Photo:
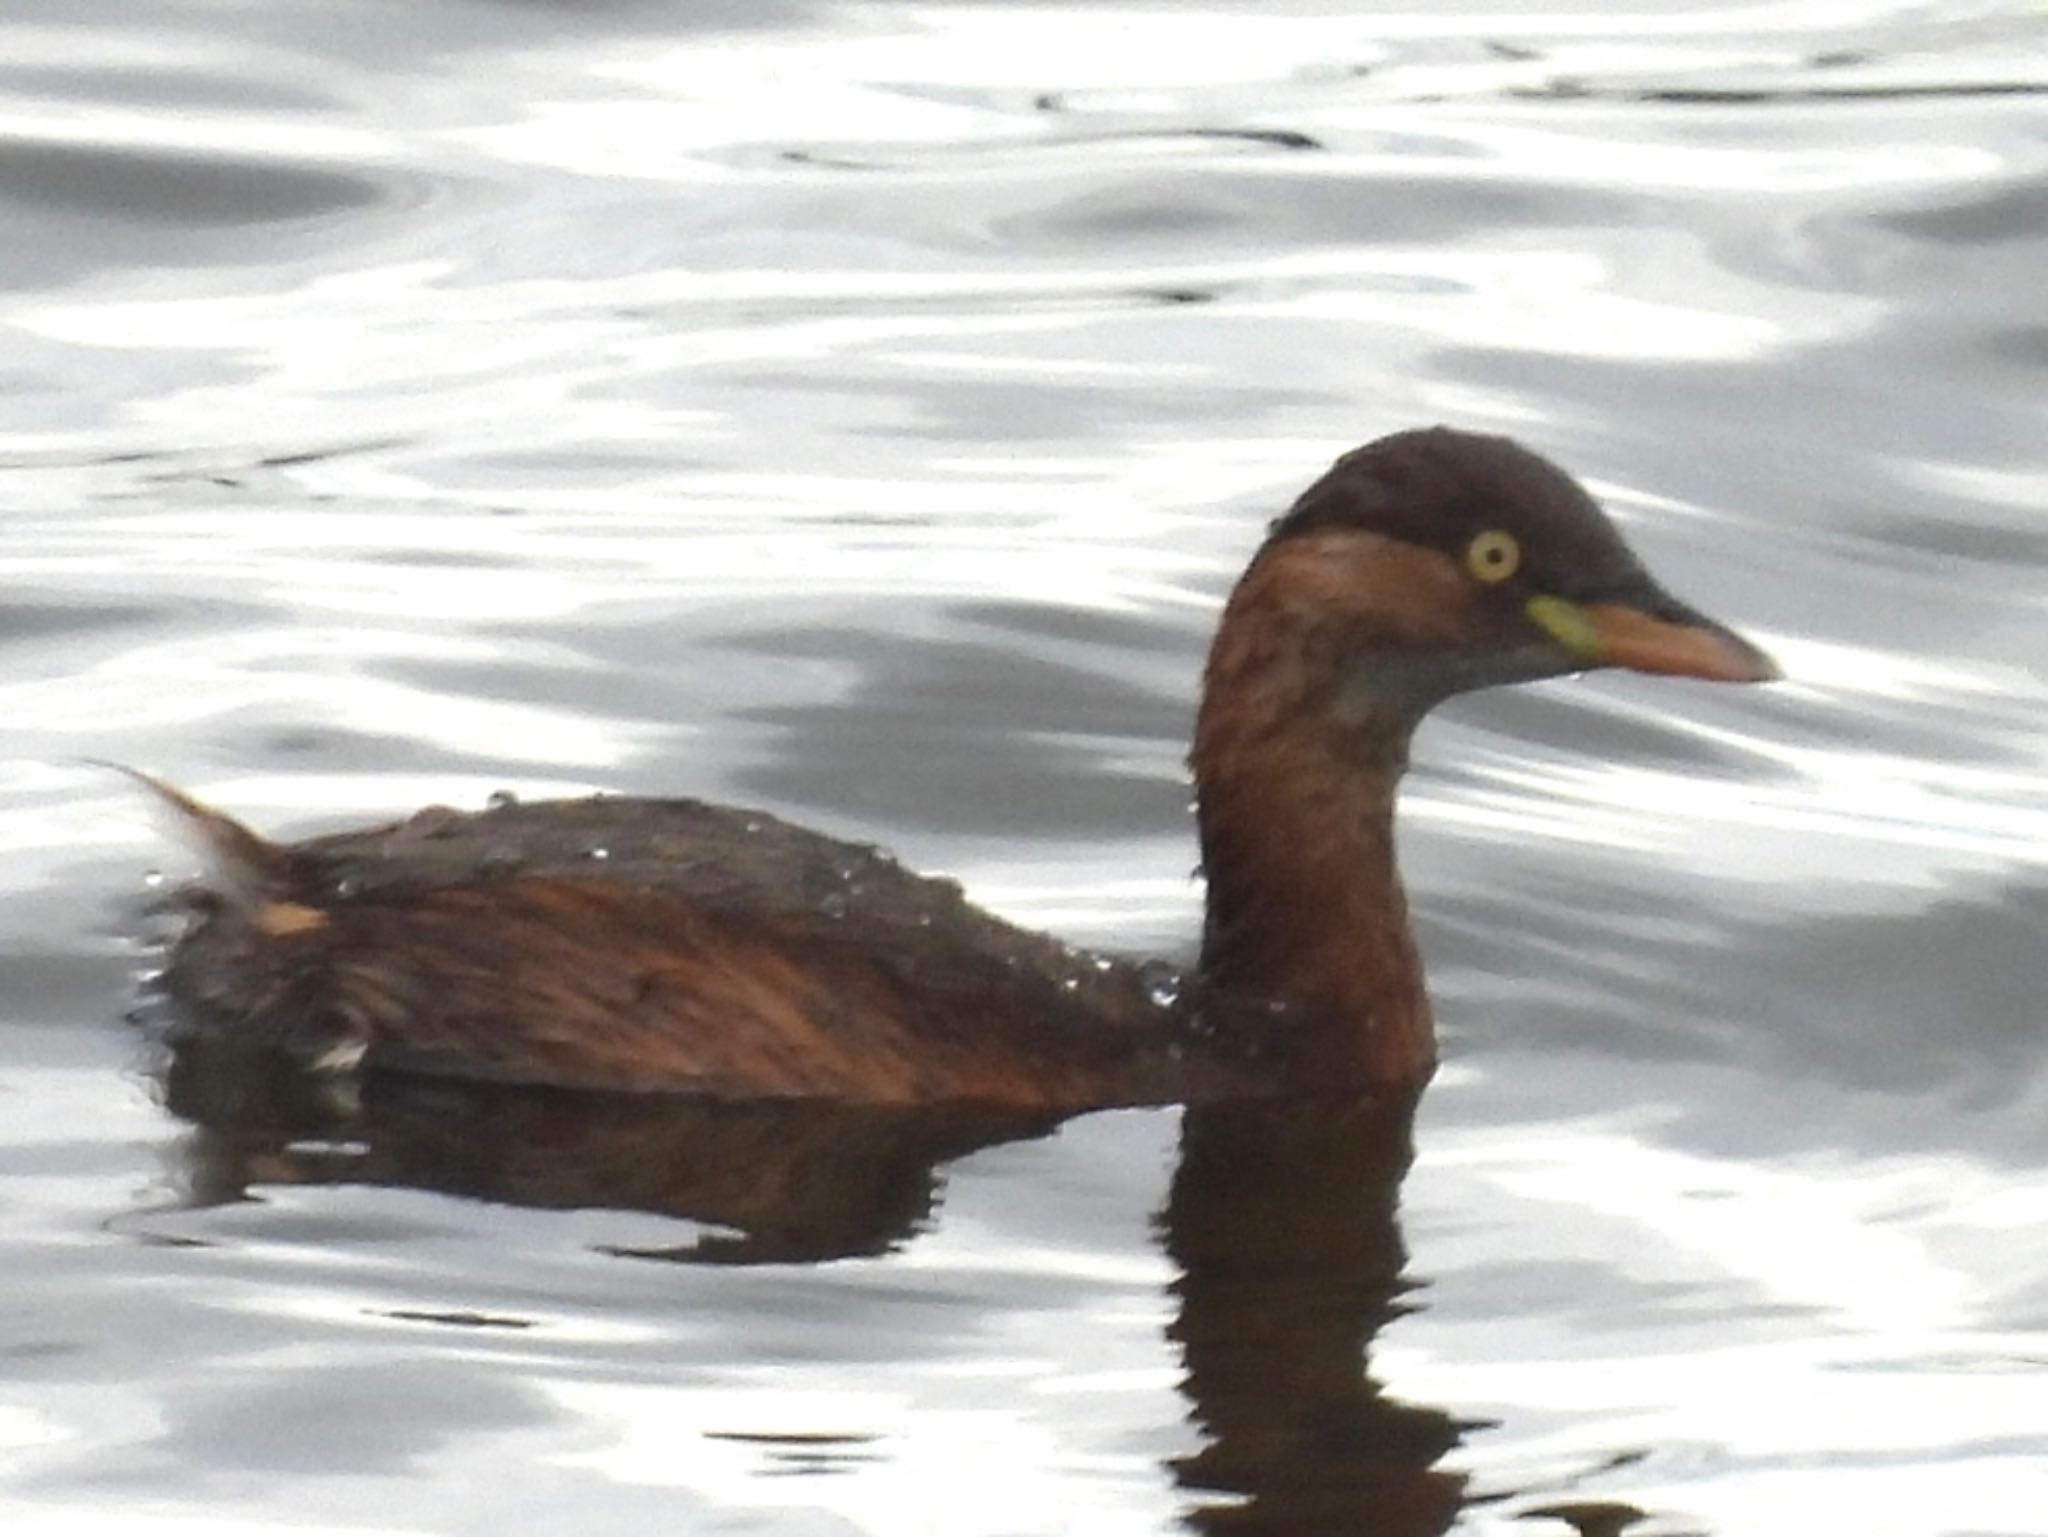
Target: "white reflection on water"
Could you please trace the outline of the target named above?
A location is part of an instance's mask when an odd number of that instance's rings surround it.
[[[2011,1438],[2032,1421],[2042,1337],[2009,1329],[2014,1278],[2039,1277],[2048,1257],[2048,1192],[2015,1190],[2007,1172],[1963,1158],[1886,1160],[1817,1153],[1763,1163],[1708,1158],[1658,1144],[1653,1129],[1610,1118],[1476,1134],[1449,1128],[1422,1152],[1428,1247],[1442,1280],[1435,1310],[1392,1334],[1376,1359],[1399,1391],[1501,1417],[1504,1428],[1477,1436],[1466,1455],[1485,1484],[1534,1486],[1642,1447],[1648,1461],[1603,1481],[1603,1497],[1635,1500],[1657,1511],[1710,1520],[1713,1531],[1775,1533],[1824,1529],[1889,1534],[2008,1529],[2015,1513],[2048,1508],[2048,1471]],[[1530,1266],[1622,1278],[1650,1302],[1591,1316],[1557,1296],[1550,1311],[1473,1312],[1460,1304],[1461,1275],[1486,1267]],[[1855,1462],[1862,1474],[1828,1486],[1823,1520],[1792,1471]],[[1437,1213],[1483,1208],[1500,1215],[1479,1231]]]
[[[124,1510],[119,1517],[119,1530],[134,1537],[275,1537],[278,1525],[268,1520],[245,1520],[223,1515],[182,1516]],[[9,1530],[30,1537],[96,1537],[111,1530],[105,1508],[71,1513],[43,1504],[0,1500],[0,1515],[8,1518]],[[311,1517],[291,1521],[296,1537],[430,1537],[430,1528],[407,1524],[351,1524]]]
[[[2013,1429],[2038,1415],[2039,1383],[2033,1371],[1999,1372],[1901,1357],[1871,1363],[1847,1354],[1780,1344],[1687,1357],[1623,1354],[1589,1359],[1584,1351],[1527,1366],[1526,1381],[1549,1404],[1604,1405],[1606,1434],[1595,1443],[1570,1430],[1518,1439],[1482,1462],[1481,1486],[1583,1489],[1584,1469],[1620,1460],[1634,1465],[1601,1473],[1598,1498],[1628,1501],[1661,1514],[1643,1533],[1739,1533],[1743,1537],[1809,1537],[1816,1532],[1853,1532],[1859,1537],[1927,1537],[1931,1533],[2022,1533],[2038,1531],[2033,1513],[2048,1508],[2048,1473],[2035,1450],[2014,1440]],[[1448,1392],[1478,1387],[1475,1374],[1404,1361],[1394,1378]],[[1495,1537],[1527,1537],[1528,1521],[1479,1510],[1460,1529]],[[1972,1338],[1971,1353],[2000,1343]],[[1823,1494],[1814,1480],[1835,1469]],[[1474,1450],[1492,1451],[1483,1432]]]
[[[1409,817],[1477,836],[1543,837],[1588,849],[1620,850],[1672,859],[1693,879],[1719,879],[1833,894],[1827,905],[1840,912],[1862,909],[1888,891],[1940,889],[1961,873],[2009,870],[2015,861],[2034,864],[2048,849],[2048,775],[1934,768],[1918,757],[1886,757],[1844,748],[1784,751],[1772,755],[1799,776],[1777,787],[1708,778],[1693,772],[1568,760],[1488,767],[1488,789],[1463,790],[1454,798],[1415,793],[1404,803]]]
[[[1787,1308],[1818,1315],[1831,1329],[1903,1338],[1982,1321],[1971,1304],[1989,1280],[1941,1263],[1914,1227],[1932,1226],[1944,1233],[2002,1233],[2016,1215],[2048,1218],[2048,1192],[2016,1205],[2002,1174],[1949,1160],[1882,1161],[1817,1155],[1767,1164],[1711,1159],[1594,1124],[1490,1135],[1482,1144],[1453,1134],[1425,1155],[1432,1166],[1475,1172],[1519,1206],[1533,1204],[1550,1209],[1529,1219],[1543,1231],[1542,1257],[1597,1256],[1639,1281],[1709,1273],[1756,1290],[1745,1312],[1761,1318]],[[1990,1222],[1973,1210],[1973,1193],[1996,1207]]]
[[[358,629],[323,644],[320,630],[294,629],[279,636],[252,629],[202,642],[163,641],[142,652],[114,657],[89,674],[91,695],[43,684],[0,688],[0,703],[20,729],[74,734],[81,744],[99,735],[112,751],[149,728],[290,701],[304,723],[352,725],[370,731],[397,729],[451,751],[521,758],[545,741],[550,760],[565,766],[614,766],[665,731],[605,720],[590,713],[464,694],[424,692],[349,665],[369,657],[459,659],[467,648],[409,632],[387,647],[370,646]],[[308,697],[308,678],[318,678],[317,697]]]
[[[591,1469],[620,1484],[678,1488],[733,1512],[774,1511],[800,1521],[807,1512],[819,1531],[848,1529],[945,1537],[972,1532],[1056,1532],[1071,1529],[1083,1490],[1089,1530],[1150,1531],[1161,1529],[1161,1509],[1171,1507],[1165,1474],[1150,1456],[1112,1450],[1076,1437],[1062,1401],[1039,1402],[1041,1378],[1034,1362],[1020,1360],[1000,1369],[956,1372],[953,1381],[989,1407],[945,1410],[923,1404],[910,1392],[856,1387],[822,1389],[764,1376],[758,1385],[731,1379],[701,1387],[555,1381],[545,1389],[600,1445],[551,1457],[561,1467]],[[828,1519],[821,1510],[815,1476],[835,1475]],[[813,1477],[776,1479],[768,1474],[801,1472]]]
[[[763,1476],[800,1471],[834,1476],[831,1509],[863,1530],[922,1533],[1055,1532],[1072,1528],[1082,1498],[1089,1529],[1155,1531],[1173,1503],[1161,1454],[1194,1449],[1195,1437],[1179,1425],[1178,1364],[1159,1344],[1169,1315],[1172,1266],[1155,1247],[1107,1250],[1054,1240],[1033,1243],[996,1212],[976,1212],[989,1193],[973,1190],[939,1228],[885,1266],[846,1265],[839,1283],[861,1297],[924,1298],[923,1331],[951,1343],[884,1360],[822,1359],[692,1367],[654,1383],[545,1374],[543,1388],[586,1433],[583,1448],[555,1455],[560,1466],[591,1468],[620,1483],[683,1488],[733,1510],[816,1511],[819,1501],[811,1480]],[[827,1295],[792,1277],[794,1311],[777,1327],[804,1336],[829,1324],[810,1312]],[[1015,1306],[995,1311],[965,1300],[983,1285],[1018,1299]],[[1085,1143],[1122,1118],[1111,1116],[1063,1134]],[[1080,1333],[1091,1341],[1085,1361],[1072,1358],[1063,1343]],[[1141,1206],[1118,1211],[1126,1226],[1141,1216]],[[984,1163],[1014,1156],[997,1150]]]
[[[40,1446],[58,1444],[69,1438],[70,1432],[47,1415],[31,1410],[9,1405],[0,1405],[0,1449],[15,1452]]]
[[[1709,700],[1697,716],[1672,716],[1635,683],[1618,690],[1598,685],[1576,701],[1618,720],[1639,720],[1749,766],[1742,774],[1703,772],[1697,764],[1612,761],[1564,747],[1458,737],[1453,748],[1419,753],[1421,764],[1454,761],[1473,781],[1444,794],[1423,777],[1404,803],[1411,818],[1473,837],[1535,838],[1675,860],[1690,878],[1806,891],[1806,902],[1841,913],[1895,905],[1897,894],[1949,888],[1962,876],[2003,873],[2048,861],[2048,759],[2039,752],[2036,722],[2048,707],[2048,686],[2019,668],[1751,630],[1786,669],[1787,680],[1770,686],[1773,704],[1814,739],[1779,736],[1752,724],[1718,725]],[[1974,762],[1885,747],[1879,721],[1968,721],[1961,749],[1992,759]]]
[[[1838,698],[2003,710],[2029,718],[2048,705],[2048,679],[2038,672],[1978,661],[1963,663],[1941,658],[1806,637],[1773,636],[1770,646],[1786,669],[1789,689],[1811,689],[1817,698]]]
[[[1983,66],[1967,50],[2025,38],[2025,20],[1998,6],[1873,7],[1853,0],[1803,0],[1794,4],[1740,6],[1737,25],[1725,8],[1612,7],[1576,14],[1554,8],[1483,13],[1345,6],[1335,15],[1209,13],[1188,8],[1036,7],[1024,12],[930,6],[900,7],[870,21],[859,33],[792,30],[768,37],[734,35],[673,50],[650,49],[593,67],[592,76],[702,103],[773,102],[799,108],[798,123],[824,133],[889,116],[873,96],[903,96],[936,118],[939,108],[1000,93],[1040,94],[1051,80],[1099,110],[1186,112],[1191,100],[1217,108],[1260,104],[1278,90],[1305,91],[1316,108],[1360,90],[1382,97],[1431,100],[1550,88],[1559,77],[1651,85],[1744,72],[1751,82],[1800,71],[1813,49],[1840,45],[1846,30],[1906,59],[1879,57],[1846,78],[1859,82],[1934,70],[1947,83]],[[1524,56],[1474,45],[1478,38],[1527,44]],[[770,141],[791,131],[788,119],[765,133],[741,111],[737,120]],[[1092,46],[1076,50],[1069,27],[1085,27]],[[722,133],[727,120],[705,111],[705,132]],[[930,130],[954,138],[960,123]]]

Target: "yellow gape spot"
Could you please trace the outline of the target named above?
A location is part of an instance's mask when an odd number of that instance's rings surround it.
[[[1491,584],[1503,581],[1514,575],[1519,567],[1521,556],[1519,545],[1513,535],[1503,530],[1489,530],[1476,535],[1468,545],[1465,554],[1467,569],[1473,577],[1482,582]]]

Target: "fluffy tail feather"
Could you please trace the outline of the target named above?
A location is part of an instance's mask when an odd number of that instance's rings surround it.
[[[198,852],[209,866],[209,887],[237,907],[253,914],[272,903],[285,869],[281,849],[237,821],[160,778],[125,765],[102,759],[85,759],[88,763],[122,774],[150,793],[172,832]]]

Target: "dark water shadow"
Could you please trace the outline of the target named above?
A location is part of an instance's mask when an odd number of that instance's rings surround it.
[[[1185,824],[1187,795],[1179,764],[1190,725],[1184,704],[1127,678],[1135,655],[1154,662],[1179,646],[1116,616],[1084,616],[1065,634],[1047,633],[1043,619],[1025,606],[980,605],[958,613],[968,633],[925,638],[796,624],[732,639],[733,649],[799,664],[827,663],[845,670],[849,684],[830,704],[795,703],[735,708],[733,717],[774,733],[772,755],[740,776],[747,795],[935,834],[1129,837],[1134,831],[1178,834]]]
[[[1378,1331],[1411,1307],[1397,1195],[1412,1156],[1412,1105],[1310,1101],[1253,1103],[1190,1109],[1183,1124],[1180,1158],[1160,1224],[1164,1244],[1179,1268],[1177,1316],[1169,1332],[1182,1353],[1184,1395],[1207,1444],[1171,1468],[1188,1497],[1187,1524],[1200,1533],[1372,1533],[1382,1537],[1434,1537],[1449,1530],[1466,1501],[1464,1476],[1436,1467],[1473,1423],[1388,1396],[1370,1372],[1370,1355]]]
[[[980,1147],[1049,1134],[1058,1117],[1002,1117],[957,1106],[895,1111],[812,1102],[734,1103],[374,1076],[349,1092],[220,1043],[195,1037],[168,1055],[161,1082],[167,1107],[195,1128],[178,1151],[182,1201],[197,1208],[238,1202],[261,1184],[351,1184],[421,1189],[536,1208],[629,1210],[691,1221],[709,1230],[671,1248],[612,1251],[634,1257],[711,1264],[800,1263],[887,1252],[932,1222],[948,1162]],[[1179,1163],[1157,1225],[1179,1272],[1170,1338],[1181,1354],[1188,1411],[1205,1444],[1168,1468],[1187,1499],[1185,1521],[1196,1532],[1361,1532],[1417,1537],[1449,1531],[1465,1498],[1464,1477],[1435,1467],[1469,1427],[1442,1410],[1389,1398],[1368,1370],[1376,1333],[1409,1307],[1397,1193],[1411,1156],[1411,1105],[1282,1102],[1203,1107],[1185,1113]]]
[[[624,1095],[379,1074],[346,1088],[315,1081],[283,1064],[213,1042],[194,1040],[179,1044],[162,1079],[167,1108],[196,1127],[181,1151],[179,1175],[184,1201],[201,1208],[243,1200],[257,1184],[345,1184],[420,1189],[544,1210],[611,1209],[681,1219],[711,1230],[669,1249],[615,1251],[637,1257],[724,1264],[813,1262],[887,1252],[913,1237],[931,1218],[946,1163],[986,1145],[1045,1135],[1058,1123],[1051,1116],[1006,1116],[948,1106],[895,1109],[802,1101],[731,1102],[666,1095]]]

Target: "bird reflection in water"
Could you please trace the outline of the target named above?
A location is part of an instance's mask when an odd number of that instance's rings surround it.
[[[1411,1157],[1412,1103],[1340,1100],[1208,1106],[1189,1110],[1183,1120],[1180,1157],[1161,1222],[1163,1242],[1179,1268],[1178,1313],[1169,1331],[1183,1352],[1185,1393],[1207,1444],[1173,1469],[1178,1482],[1197,1497],[1189,1521],[1198,1531],[1222,1533],[1370,1532],[1388,1537],[1419,1537],[1448,1531],[1463,1501],[1464,1478],[1436,1468],[1467,1427],[1446,1412],[1388,1398],[1370,1372],[1369,1354],[1378,1330],[1403,1312],[1410,1283],[1398,1220],[1398,1191]]]
[[[932,1222],[946,1163],[981,1147],[1049,1134],[1057,1117],[994,1117],[984,1108],[854,1106],[817,1101],[731,1102],[390,1077],[367,1080],[350,1093],[204,1036],[179,1042],[162,1075],[168,1108],[194,1125],[178,1155],[186,1202],[206,1206],[247,1199],[253,1185],[343,1184],[422,1189],[542,1210],[613,1209],[687,1220],[693,1234],[672,1247],[612,1250],[633,1257],[715,1265],[816,1262],[891,1252]],[[1446,1532],[1460,1507],[1464,1479],[1436,1468],[1466,1427],[1449,1413],[1385,1397],[1369,1370],[1376,1332],[1403,1311],[1409,1285],[1396,1205],[1410,1154],[1411,1098],[1214,1104],[1184,1111],[1178,1166],[1157,1225],[1178,1273],[1170,1335],[1182,1357],[1188,1414],[1205,1444],[1170,1469],[1188,1499],[1187,1521],[1200,1532]]]
[[[1043,1135],[1058,1123],[1047,1114],[998,1114],[979,1106],[878,1107],[829,1101],[726,1101],[390,1075],[338,1086],[207,1036],[179,1040],[163,1074],[167,1107],[197,1128],[181,1154],[183,1184],[194,1205],[243,1200],[250,1185],[348,1183],[424,1189],[537,1209],[614,1209],[685,1220],[704,1230],[693,1238],[644,1257],[727,1264],[812,1262],[885,1253],[904,1244],[931,1219],[944,1163],[985,1145]]]

